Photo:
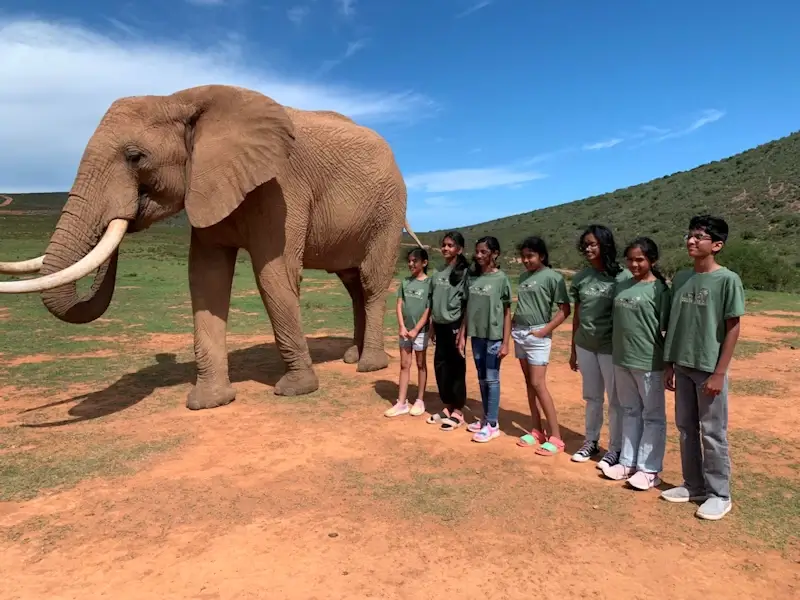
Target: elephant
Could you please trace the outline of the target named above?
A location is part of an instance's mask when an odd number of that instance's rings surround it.
[[[320,388],[300,321],[299,284],[303,267],[336,273],[352,298],[354,322],[353,342],[342,359],[364,373],[388,367],[383,331],[386,298],[394,273],[403,228],[422,246],[406,220],[407,188],[389,144],[377,133],[336,112],[288,107],[253,89],[217,84],[186,88],[169,95],[145,95],[119,98],[111,103],[88,141],[56,227],[42,256],[24,261],[0,263],[0,273],[40,273],[38,278],[0,282],[0,293],[40,292],[46,310],[63,321],[79,325],[101,317],[109,306],[115,286],[119,244],[126,234],[139,232],[185,209],[190,226],[188,273],[193,316],[196,380],[185,402],[193,410],[218,407],[233,402],[236,393],[230,382],[225,338],[235,264],[239,248],[249,252],[260,296],[273,326],[275,342],[286,368],[273,393],[288,396],[310,393]],[[97,270],[92,287],[84,297],[78,297],[75,281]]]

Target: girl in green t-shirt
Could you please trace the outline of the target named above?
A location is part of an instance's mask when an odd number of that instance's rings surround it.
[[[508,277],[498,266],[497,262],[500,255],[499,241],[494,237],[486,236],[477,241],[473,258],[473,265],[468,277],[466,296],[466,313],[459,332],[458,347],[461,355],[465,357],[466,337],[471,337],[471,347],[478,378],[484,415],[482,419],[469,425],[467,429],[474,434],[472,440],[478,442],[488,442],[500,435],[498,420],[500,393],[499,371],[502,359],[509,353],[511,322],[510,310],[511,300],[511,287]]]
[[[431,304],[431,279],[427,276],[428,254],[424,248],[414,248],[408,252],[407,257],[410,276],[403,279],[397,291],[396,314],[398,318],[400,358],[399,392],[397,402],[384,413],[387,418],[408,414],[419,417],[425,410],[423,398],[427,383],[427,370],[426,353],[429,341],[428,326]],[[417,398],[413,406],[409,407],[407,395],[413,353],[416,358],[418,373],[418,387]]]
[[[623,410],[621,455],[618,464],[611,466],[601,463],[602,472],[608,478],[614,480],[626,480],[634,489],[647,490],[660,484],[659,474],[662,469],[666,440],[665,392],[663,377],[664,365],[664,333],[668,328],[671,300],[670,288],[656,266],[659,255],[657,246],[651,238],[639,237],[629,244],[624,253],[633,278],[617,284],[614,297],[613,318],[613,357],[615,386]]]
[[[535,448],[537,454],[548,456],[556,454],[564,448],[554,403],[546,383],[547,367],[549,363],[552,343],[552,332],[565,321],[571,312],[569,295],[563,275],[551,268],[547,246],[541,238],[532,236],[525,239],[519,246],[520,258],[526,270],[520,275],[517,296],[517,303],[512,322],[512,337],[514,341],[515,355],[519,360],[526,384],[526,389],[533,425],[529,433],[523,435],[517,443],[521,447]],[[540,406],[547,420],[550,435],[545,435],[540,412]],[[554,304],[558,305],[558,311],[552,316],[552,308]]]
[[[576,462],[586,462],[593,456],[599,453],[599,438],[603,423],[604,394],[608,394],[609,438],[608,450],[600,461],[610,467],[618,463],[621,446],[621,426],[622,412],[616,392],[612,356],[612,315],[614,292],[617,282],[631,277],[631,273],[617,263],[617,250],[612,232],[603,225],[591,225],[582,233],[577,247],[590,264],[575,275],[572,280],[570,291],[574,304],[570,366],[573,371],[581,371],[583,397],[586,403],[584,444],[570,459]]]

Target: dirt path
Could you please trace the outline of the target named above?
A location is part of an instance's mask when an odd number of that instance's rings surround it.
[[[502,366],[502,437],[487,445],[473,444],[464,430],[444,434],[420,418],[385,419],[380,415],[396,395],[397,352],[389,346],[394,361],[387,371],[356,375],[353,367],[334,361],[317,365],[325,391],[302,399],[277,399],[266,385],[254,382],[237,383],[238,401],[214,411],[192,412],[182,408],[188,385],[156,390],[135,406],[109,416],[60,429],[37,430],[41,443],[76,444],[79,435],[112,437],[133,433],[145,440],[184,436],[181,445],[147,462],[135,475],[90,479],[62,492],[44,493],[29,502],[0,502],[0,598],[145,598],[428,599],[445,595],[469,598],[711,598],[796,598],[800,587],[800,545],[783,554],[742,538],[744,524],[737,505],[725,521],[707,524],[692,517],[693,506],[666,505],[653,493],[635,493],[601,478],[593,465],[572,464],[566,454],[548,460],[514,446],[518,426],[528,426],[523,382],[517,364],[510,360]],[[795,401],[800,390],[800,353],[781,348],[735,364],[732,378],[773,382],[772,396],[736,395],[731,405],[731,432],[788,441],[773,465],[800,463],[800,412]],[[579,378],[557,357],[548,376],[571,451],[580,443],[583,417]],[[51,398],[17,389],[8,391],[2,414],[6,425],[64,420],[75,402],[20,414],[20,410],[71,397],[73,389]],[[759,448],[735,453],[734,475],[765,464]],[[669,445],[664,480],[670,484],[679,483],[678,447]],[[475,371],[469,364],[470,406],[477,409]],[[668,395],[669,434],[674,435],[672,395]],[[754,320],[745,327],[745,338],[765,325]],[[160,340],[173,349],[180,341],[166,336]],[[564,338],[556,339],[557,351],[564,351]],[[431,371],[429,391],[436,390]]]

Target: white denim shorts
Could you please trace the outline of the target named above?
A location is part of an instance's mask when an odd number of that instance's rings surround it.
[[[400,348],[411,348],[415,351],[421,351],[427,348],[429,343],[429,336],[428,332],[420,332],[414,340],[411,340],[398,336]]]
[[[529,334],[530,332],[542,329],[544,325],[529,327],[518,326],[514,325],[512,328],[511,335],[514,342],[515,357],[519,359],[527,359],[528,364],[535,366],[545,366],[549,364],[552,342],[551,334],[544,338],[539,338]]]

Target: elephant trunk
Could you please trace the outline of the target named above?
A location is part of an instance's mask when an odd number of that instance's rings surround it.
[[[40,274],[44,276],[60,271],[76,263],[91,251],[102,236],[106,223],[100,222],[100,217],[87,206],[87,202],[81,196],[70,195],[45,253]],[[114,293],[118,258],[118,249],[114,249],[113,253],[98,267],[91,289],[83,297],[79,297],[76,282],[69,283],[41,292],[41,298],[48,311],[61,320],[69,323],[80,324],[91,322],[102,316],[108,308]]]

